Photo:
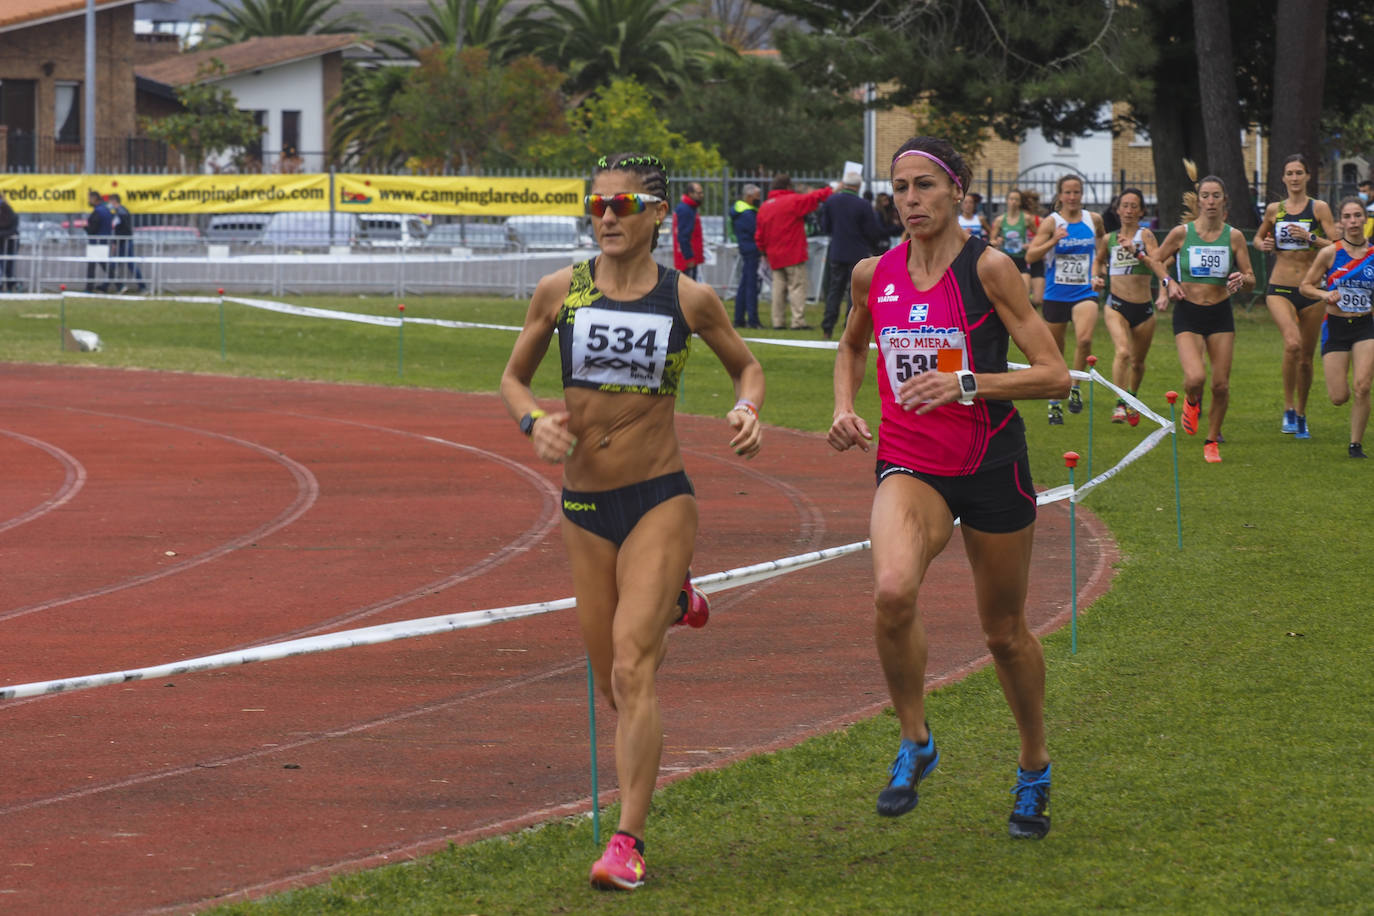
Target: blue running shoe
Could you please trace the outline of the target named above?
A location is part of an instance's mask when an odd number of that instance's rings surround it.
[[[906,813],[916,807],[918,800],[916,788],[918,783],[932,772],[939,760],[939,754],[931,734],[924,745],[919,745],[908,739],[902,739],[896,759],[890,769],[890,780],[886,788],[880,792],[877,803],[877,814],[887,817],[895,817]]]
[[[1027,771],[1018,767],[1016,784],[1010,792],[1017,797],[1009,821],[1009,831],[1012,838],[1042,839],[1050,830],[1050,817],[1047,812],[1049,801],[1051,777],[1051,767],[1048,763],[1042,771]]]
[[[1307,418],[1303,415],[1298,415],[1296,419],[1296,429],[1294,434],[1296,439],[1311,439],[1311,435],[1307,423]]]
[[[1285,434],[1293,434],[1297,432],[1298,424],[1296,411],[1286,409],[1283,414],[1283,418],[1281,422],[1281,432]]]

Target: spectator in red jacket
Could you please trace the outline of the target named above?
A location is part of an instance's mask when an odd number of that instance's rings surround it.
[[[810,330],[804,319],[808,253],[804,217],[819,207],[834,190],[828,186],[804,194],[792,191],[790,175],[780,174],[774,177],[768,197],[759,210],[755,238],[772,271],[772,324],[774,329],[784,329],[784,301],[789,306],[791,314],[790,328],[794,330]]]
[[[681,200],[675,208],[673,216],[673,237],[674,265],[677,270],[694,280],[698,278],[698,266],[704,262],[703,233],[697,211],[704,199],[704,189],[700,183],[691,182]]]

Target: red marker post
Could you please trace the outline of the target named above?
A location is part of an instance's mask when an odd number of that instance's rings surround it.
[[[405,307],[404,303],[398,303],[399,318],[398,331],[398,377],[403,377],[404,371],[403,367],[404,363],[404,327]]]
[[[1173,463],[1176,503],[1177,546],[1181,550],[1183,546],[1182,537],[1181,510],[1181,502],[1178,465],[1177,432],[1177,427],[1175,415],[1175,405],[1179,394],[1175,391],[1171,390],[1166,393],[1166,399],[1170,405],[1171,417],[1171,437],[1173,445]]]
[[[1071,492],[1069,500],[1070,516],[1070,563],[1072,600],[1071,605],[1071,652],[1076,655],[1077,639],[1076,631],[1077,613],[1076,555],[1076,494],[1074,488],[1074,470],[1079,460],[1079,455],[1075,452],[1069,451],[1064,453],[1065,464],[1069,471],[1069,483]]]

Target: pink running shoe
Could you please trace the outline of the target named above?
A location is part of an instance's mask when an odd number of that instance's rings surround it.
[[[685,625],[695,628],[701,628],[707,624],[709,617],[709,602],[707,596],[694,587],[691,581],[691,575],[690,570],[678,597],[677,603],[680,613],[673,625]]]
[[[610,840],[602,857],[593,864],[590,874],[590,883],[595,888],[603,890],[632,890],[642,885],[645,873],[645,864],[642,855],[636,850],[634,838],[627,834],[618,832]]]

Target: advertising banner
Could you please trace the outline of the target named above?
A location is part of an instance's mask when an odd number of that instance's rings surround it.
[[[406,176],[339,174],[335,176],[335,209],[361,212],[468,215],[476,216],[555,215],[581,216],[583,210],[584,180],[577,178],[562,178],[454,176]]]
[[[88,191],[95,190],[104,197],[113,192],[119,193],[125,206],[133,213],[189,214],[325,210],[329,208],[329,175],[76,175],[0,174],[0,189],[17,211],[71,213],[89,210]]]
[[[18,212],[78,213],[89,210],[88,192],[94,190],[105,196],[117,191],[126,207],[135,214],[220,214],[334,210],[342,212],[493,216],[528,215],[581,215],[585,182],[578,178],[517,178],[402,176],[337,173],[333,179],[333,200],[329,174],[271,175],[69,175],[0,173],[0,190]]]

